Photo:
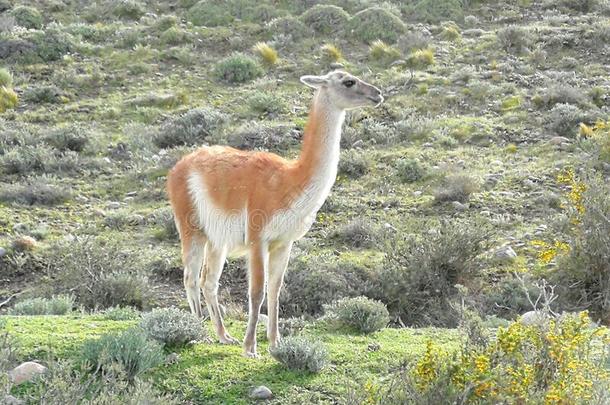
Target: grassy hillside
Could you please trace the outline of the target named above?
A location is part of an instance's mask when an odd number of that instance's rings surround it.
[[[142,310],[173,306],[188,310],[183,290],[179,243],[165,191],[166,174],[179,158],[202,145],[225,144],[243,149],[268,150],[286,157],[297,157],[313,91],[298,82],[303,74],[323,74],[339,66],[381,88],[386,100],[380,107],[349,112],[344,126],[338,179],[310,231],[294,248],[281,298],[281,318],[311,324],[324,313],[323,306],[343,297],[365,296],[387,305],[391,328],[441,327],[440,336],[453,339],[474,317],[490,327],[506,323],[536,306],[554,314],[587,310],[593,321],[610,323],[610,5],[607,0],[509,1],[414,0],[410,2],[249,0],[155,1],[0,0],[0,313],[50,313],[36,298],[62,295],[66,306],[94,313],[106,308],[130,306]],[[249,385],[280,372],[267,355],[259,364],[237,358],[238,348],[197,345],[186,350],[180,363],[151,373],[156,385],[186,401],[223,395],[242,398]],[[314,335],[329,344],[334,368],[312,377],[286,373],[273,389],[281,400],[335,401],[346,394],[344,382],[389,381],[387,370],[371,364],[377,355],[363,351],[369,338],[328,334],[312,326]],[[85,337],[129,326],[92,317],[56,318],[62,333],[75,339],[51,337],[48,345],[54,356],[70,355]],[[221,303],[238,332],[247,307],[245,261],[230,260],[221,279]],[[381,358],[397,362],[423,352],[431,329],[384,330],[370,338],[382,341]],[[7,324],[24,345],[23,360],[46,352],[46,337],[21,333],[39,322],[45,330],[56,321],[10,317]],[[199,381],[198,354],[230,359],[215,382]],[[85,326],[90,321],[99,325],[89,332]],[[233,386],[231,373],[241,376]]]

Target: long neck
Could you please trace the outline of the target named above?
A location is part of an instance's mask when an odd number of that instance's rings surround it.
[[[336,173],[339,157],[341,130],[345,117],[345,111],[336,107],[330,102],[324,89],[319,89],[316,93],[313,100],[308,120],[305,129],[301,153],[297,162],[301,170],[312,175],[322,175],[326,172],[334,177]]]

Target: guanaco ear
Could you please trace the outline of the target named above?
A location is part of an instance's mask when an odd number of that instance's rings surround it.
[[[327,78],[323,76],[305,75],[300,78],[300,81],[306,85],[315,89],[317,89],[324,85],[328,83]]]

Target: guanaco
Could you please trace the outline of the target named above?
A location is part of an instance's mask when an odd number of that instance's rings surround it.
[[[340,152],[340,138],[346,110],[368,106],[376,106],[383,102],[381,91],[376,87],[344,71],[333,71],[323,76],[306,75],[300,78],[301,82],[316,90],[305,129],[300,156],[294,160],[287,160],[275,154],[259,151],[244,151],[225,146],[202,147],[182,158],[168,174],[167,188],[181,242],[185,289],[191,312],[202,317],[200,293],[201,286],[210,317],[221,343],[230,344],[238,342],[227,331],[224,325],[217,297],[219,281],[227,255],[247,255],[249,276],[249,317],[243,346],[246,357],[257,357],[256,328],[267,283],[268,305],[267,335],[271,348],[279,343],[278,322],[279,296],[293,243],[303,237],[312,225],[318,211],[327,197],[336,177]]]

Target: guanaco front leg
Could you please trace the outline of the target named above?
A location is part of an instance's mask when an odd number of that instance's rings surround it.
[[[248,357],[257,357],[256,330],[261,306],[264,299],[265,291],[265,280],[266,268],[268,264],[269,253],[266,244],[256,242],[251,245],[249,255],[249,318],[244,343],[244,354]]]
[[[291,241],[277,247],[270,252],[269,263],[269,272],[267,288],[268,294],[268,316],[267,335],[270,347],[274,347],[278,344],[280,337],[278,329],[279,296],[281,289],[286,268],[289,260],[293,242]]]

